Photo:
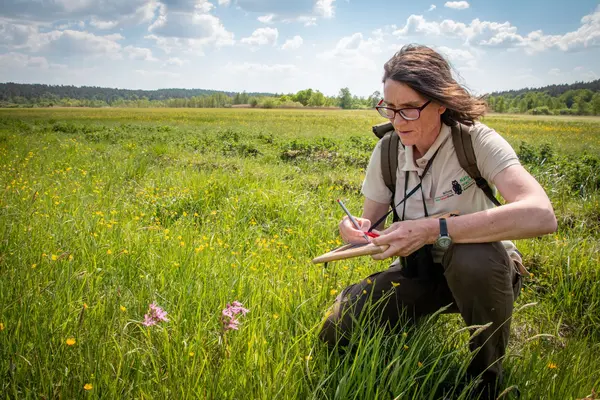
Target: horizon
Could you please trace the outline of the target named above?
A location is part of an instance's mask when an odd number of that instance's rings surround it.
[[[100,86],[80,85],[58,84],[34,83],[10,82],[0,82],[0,85],[5,84],[32,85],[63,86],[72,86],[76,88],[80,88],[87,87],[114,90],[137,91],[150,91],[148,92],[164,90],[188,90],[192,91],[196,90],[223,93],[228,94],[245,93],[253,95],[266,95],[277,96],[288,95],[298,93],[296,92],[273,92],[255,91],[251,92],[241,91],[229,91],[217,89],[212,89],[192,87],[188,88],[178,87],[168,87],[153,89],[134,89],[122,87],[112,87]],[[486,95],[494,93],[501,93],[511,91],[519,91],[523,90],[532,91],[538,91],[546,87],[554,85],[560,86],[561,85],[588,84],[600,80],[600,79],[593,79],[595,80],[583,81],[578,81],[570,83],[559,83],[537,87],[524,87],[515,89],[511,89],[503,91],[495,91],[483,93],[483,95]],[[315,91],[319,91],[319,89],[313,88],[305,88],[299,90],[304,90],[311,89]],[[365,98],[369,96],[358,96]],[[337,97],[337,95],[333,95],[332,97]]]
[[[509,0],[500,5],[477,1],[415,2],[407,5],[372,3],[362,0],[306,0],[283,3],[273,0],[133,0],[118,4],[102,2],[71,6],[65,1],[26,3],[8,0],[0,14],[0,76],[8,83],[84,86],[132,90],[195,89],[224,92],[293,93],[309,88],[320,91],[328,96],[336,96],[341,88],[348,87],[353,95],[364,97],[381,90],[382,65],[404,44],[419,43],[432,47],[444,55],[453,65],[460,83],[476,94],[594,81],[600,76],[600,6],[596,1],[583,0],[573,4],[551,4],[538,0],[524,4]]]

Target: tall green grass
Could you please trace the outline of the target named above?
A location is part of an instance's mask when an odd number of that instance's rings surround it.
[[[347,285],[387,266],[366,257],[322,266],[309,263],[313,257],[340,244],[336,227],[341,215],[334,199],[344,197],[350,210],[361,210],[360,184],[375,140],[369,126],[380,121],[373,112],[258,110],[0,110],[0,389],[7,398],[96,398],[325,399],[438,399],[459,381],[469,361],[468,334],[458,315],[440,315],[388,337],[379,332],[357,332],[352,353],[330,352],[316,337],[320,319],[337,294]],[[517,242],[534,277],[527,280],[516,306],[509,352],[505,359],[507,389],[516,385],[525,399],[580,399],[600,389],[600,171],[600,121],[509,119],[488,117],[485,122],[506,135],[524,164],[548,190],[560,224],[557,234]],[[241,319],[240,331],[222,332],[221,310],[232,300],[239,300],[251,311]],[[141,323],[151,301],[167,310],[169,321],[149,328]],[[468,398],[469,387],[454,392],[454,398]]]

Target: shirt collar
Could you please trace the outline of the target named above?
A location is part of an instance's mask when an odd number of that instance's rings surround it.
[[[442,123],[439,134],[432,145],[428,150],[425,155],[415,161],[414,158],[414,151],[413,146],[405,146],[404,150],[405,154],[405,163],[402,169],[404,171],[414,171],[421,172],[436,152],[444,143],[451,134],[451,130],[449,126],[443,123]]]

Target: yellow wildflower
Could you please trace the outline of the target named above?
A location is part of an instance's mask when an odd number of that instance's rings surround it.
[[[0,323],[0,331],[3,331],[5,329],[5,325],[2,323]]]
[[[75,345],[76,341],[75,338],[69,338],[66,340],[66,344],[69,346],[71,346]]]
[[[330,294],[330,295],[334,295],[337,294],[338,291],[335,289],[331,289]]]
[[[195,353],[193,352],[189,352],[189,356],[192,357],[194,357]]]
[[[418,365],[419,369],[420,368],[423,366],[422,362],[419,361],[417,365]]]
[[[279,317],[279,315],[277,314],[273,314],[273,318],[276,319],[280,318]]]
[[[52,261],[56,261],[58,258],[58,256],[53,254],[51,256]]]
[[[91,385],[93,384],[87,383],[84,385],[84,389],[87,391],[92,390],[93,386]]]
[[[556,369],[557,367],[558,366],[554,363],[549,363],[547,367],[550,369]]]
[[[119,305],[121,306],[119,307],[122,312],[126,312],[126,307],[122,306],[124,305]]]
[[[112,252],[109,248],[107,251],[108,256],[109,255],[113,253]]]

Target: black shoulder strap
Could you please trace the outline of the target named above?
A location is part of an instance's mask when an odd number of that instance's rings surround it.
[[[394,206],[395,198],[396,179],[398,164],[398,155],[399,137],[393,130],[386,133],[382,138],[381,155],[380,159],[381,165],[381,169],[384,181],[385,184],[392,193],[391,204],[394,213],[393,220],[395,222],[400,220],[399,216],[398,216]]]
[[[472,143],[472,139],[470,133],[470,127],[459,123],[457,123],[451,127],[453,143],[457,157],[461,166],[475,182],[478,188],[480,188],[484,193],[496,206],[500,206],[501,204],[494,195],[487,181],[482,177],[477,165],[475,154]]]

